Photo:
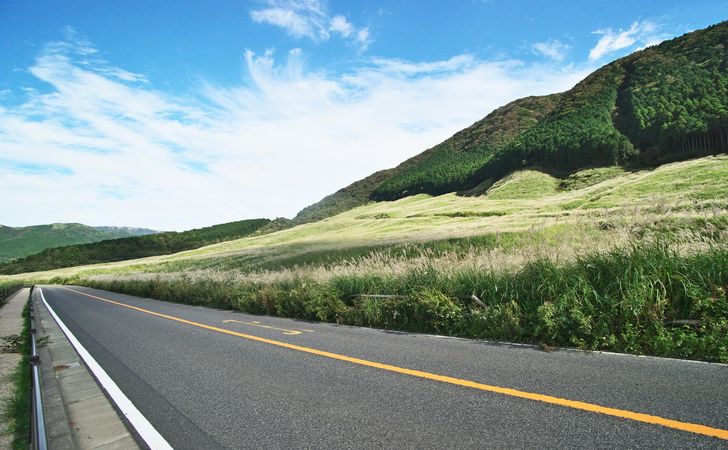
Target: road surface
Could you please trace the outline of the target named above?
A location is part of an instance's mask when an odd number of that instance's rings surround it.
[[[684,448],[689,447],[728,448],[728,366],[716,364],[574,351],[544,352],[531,347],[313,323],[177,304],[80,287],[45,286],[43,296],[67,327],[166,441],[176,449],[253,448],[574,448],[597,447]]]

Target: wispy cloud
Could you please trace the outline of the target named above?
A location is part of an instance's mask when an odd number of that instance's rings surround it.
[[[609,54],[638,45],[644,47],[657,44],[666,38],[666,34],[660,32],[656,23],[648,20],[633,22],[629,29],[622,29],[614,30],[611,28],[598,29],[592,33],[602,36],[594,47],[590,50],[589,57],[589,61],[595,61]]]
[[[50,176],[61,175],[70,175],[74,172],[67,167],[52,164],[32,163],[26,163],[0,158],[0,171],[11,171],[26,174]]]
[[[559,62],[564,60],[571,46],[562,42],[557,39],[550,40],[541,42],[537,42],[532,45],[532,50],[534,53],[555,61]]]
[[[0,216],[17,224],[68,221],[146,226],[158,229],[182,229],[250,217],[292,215],[305,206],[374,171],[393,166],[439,142],[510,100],[528,95],[545,94],[570,88],[592,68],[529,65],[515,60],[484,61],[465,54],[441,61],[421,62],[375,58],[340,75],[306,68],[301,50],[294,49],[285,54],[245,52],[246,84],[232,87],[203,82],[181,97],[152,89],[144,76],[118,76],[127,72],[102,59],[89,43],[70,40],[47,45],[28,72],[48,85],[47,89],[25,91],[26,102],[13,108],[0,106],[0,153],[6,163],[0,165]]]
[[[361,50],[366,50],[372,41],[371,34],[368,26],[361,29],[356,32],[356,36],[355,41],[359,46]]]
[[[99,51],[94,47],[92,43],[79,35],[73,27],[67,26],[63,29],[64,41],[59,41],[48,44],[46,48],[46,54],[64,55],[68,58],[73,58],[75,63],[82,67],[86,67],[96,72],[125,82],[146,83],[148,80],[144,75],[128,71],[111,65],[99,55]]]
[[[283,28],[290,35],[298,38],[305,37],[317,42],[326,41],[331,37],[332,33],[350,40],[358,45],[361,50],[365,50],[372,40],[368,26],[359,28],[348,20],[345,16],[338,14],[331,16],[325,4],[318,0],[266,0],[266,8],[251,10],[250,15],[252,20],[259,23],[265,23]]]
[[[443,73],[449,73],[471,68],[479,63],[473,57],[467,54],[455,56],[447,60],[422,62],[413,62],[404,60],[389,58],[376,58],[372,59],[372,63],[379,67],[382,70],[388,73],[410,76],[416,76],[428,74]]]

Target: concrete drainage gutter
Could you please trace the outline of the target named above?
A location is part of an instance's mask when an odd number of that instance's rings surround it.
[[[141,448],[107,397],[89,372],[68,340],[43,303],[37,290],[32,297],[38,347],[37,351],[40,358],[40,372],[48,447],[53,450],[80,449],[136,449]]]

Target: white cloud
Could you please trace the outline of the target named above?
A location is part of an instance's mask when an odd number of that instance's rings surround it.
[[[557,39],[534,43],[531,50],[535,53],[555,61],[563,61],[567,55],[570,45],[563,43]]]
[[[641,21],[643,22],[635,21],[628,30],[620,29],[616,31],[610,28],[600,29],[593,32],[593,34],[601,35],[601,37],[595,46],[590,50],[589,57],[590,62],[598,60],[604,56],[623,49],[629,48],[637,44],[641,44],[643,48],[650,45],[654,45],[660,42],[666,38],[665,34],[659,32],[656,24],[648,20]]]
[[[336,15],[331,19],[330,24],[330,30],[339,34],[344,37],[349,37],[354,31],[354,27],[345,17],[340,15]]]
[[[483,61],[465,54],[442,61],[417,62],[377,58],[342,75],[306,69],[300,49],[293,49],[280,59],[271,51],[245,54],[248,85],[230,86],[203,83],[181,97],[157,91],[131,77],[117,76],[125,71],[101,60],[88,64],[72,42],[48,45],[28,72],[49,85],[44,91],[24,91],[27,101],[18,107],[0,107],[0,217],[9,225],[64,221],[100,224],[144,226],[160,229],[184,229],[252,217],[293,216],[297,211],[344,186],[379,169],[391,167],[452,135],[512,99],[566,90],[589,72],[589,68],[526,65],[517,61]]]
[[[305,37],[317,42],[329,40],[331,33],[337,34],[343,38],[351,38],[353,42],[359,45],[360,50],[365,50],[371,42],[369,27],[358,28],[344,16],[339,14],[331,16],[323,3],[319,0],[266,0],[267,8],[252,10],[250,14],[252,20],[258,23],[265,23],[283,28],[290,35],[298,38]]]

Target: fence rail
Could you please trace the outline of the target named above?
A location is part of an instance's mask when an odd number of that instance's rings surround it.
[[[43,408],[40,369],[40,356],[38,355],[36,338],[37,332],[36,328],[35,311],[33,300],[34,286],[31,286],[29,296],[29,308],[30,330],[31,354],[30,358],[31,370],[31,401],[32,405],[31,412],[31,433],[30,440],[32,449],[43,450],[47,450],[47,438],[44,409]]]
[[[0,306],[5,305],[6,301],[24,287],[29,287],[19,283],[18,284],[14,284],[0,285]]]

